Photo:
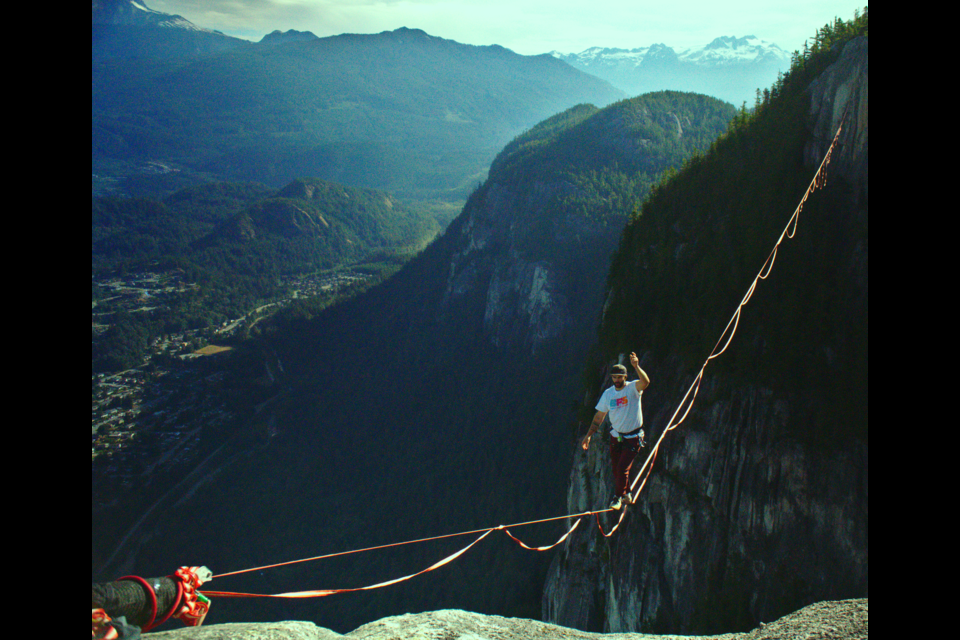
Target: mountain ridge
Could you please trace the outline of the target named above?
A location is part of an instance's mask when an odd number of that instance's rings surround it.
[[[746,222],[732,213],[762,192],[794,189],[808,171],[791,172],[756,189],[735,188],[754,173],[731,161],[709,184],[731,186],[707,199],[696,188],[677,196],[667,175],[658,191],[700,206],[712,228],[693,217],[668,220],[634,210],[645,186],[599,158],[594,172],[581,156],[546,173],[540,161],[567,130],[597,122],[612,127],[608,148],[638,152],[647,136],[581,105],[522,135],[444,234],[394,278],[367,294],[253,345],[261,373],[269,357],[270,397],[259,404],[234,442],[216,444],[220,457],[190,479],[192,490],[163,502],[115,549],[117,573],[161,574],[177,564],[185,548],[213,567],[249,566],[304,555],[390,542],[426,532],[450,531],[452,520],[465,527],[526,518],[564,513],[562,501],[608,499],[603,451],[587,464],[570,464],[577,441],[570,399],[582,397],[577,377],[593,392],[609,354],[623,354],[655,320],[658,344],[683,345],[695,352],[707,318],[695,305],[711,302],[738,277],[745,252],[711,240],[729,230],[758,234],[766,225]],[[542,560],[513,562],[516,546],[476,548],[474,560],[418,578],[419,595],[401,589],[328,599],[307,613],[353,627],[355,619],[382,619],[382,612],[424,610],[471,598],[480,608],[530,618],[529,593],[543,593],[543,617],[551,615],[546,600],[606,610],[582,626],[637,624],[639,605],[654,611],[663,600],[712,618],[705,623],[749,629],[749,582],[765,572],[767,563],[746,561],[685,581],[685,586],[720,585],[721,598],[677,597],[667,578],[708,565],[677,553],[655,556],[674,543],[701,552],[744,540],[715,534],[730,520],[715,516],[716,509],[737,505],[750,518],[739,534],[768,527],[810,504],[807,493],[767,504],[736,493],[742,478],[804,488],[789,457],[780,468],[761,467],[775,458],[764,446],[783,433],[758,427],[780,429],[809,406],[787,414],[768,387],[745,385],[712,405],[719,433],[752,426],[721,443],[695,429],[678,431],[677,447],[652,482],[658,490],[647,513],[640,504],[609,547],[594,528],[568,543],[552,567],[582,591],[544,593]],[[407,552],[378,559],[372,568],[353,563],[232,578],[238,590],[280,592],[295,583],[364,585],[426,566],[422,556]],[[613,211],[631,226],[616,264],[635,277],[652,268],[667,274],[657,286],[660,293],[699,287],[704,292],[666,314],[652,311],[675,300],[665,295],[625,308],[599,290],[619,228],[601,223]],[[571,338],[542,331],[544,318],[563,317],[551,284],[550,246],[578,268],[587,287],[561,290],[588,326],[599,317],[614,321],[635,312],[641,321],[602,335],[602,352],[584,355],[594,331]],[[724,144],[752,142],[766,151],[749,158],[762,167],[778,153],[799,164],[805,149],[796,145],[809,104],[798,98],[788,146],[771,126],[759,142],[744,135],[746,114],[737,114]],[[226,618],[268,620],[304,615],[303,603],[221,602],[216,610]],[[806,594],[799,569],[788,565],[810,540],[795,537],[771,574],[775,587]],[[781,339],[781,322],[772,321],[754,335],[742,329],[733,357],[748,334],[739,371],[760,362],[767,340]],[[677,386],[684,376],[683,355],[654,355],[656,390]],[[672,145],[692,130],[684,115],[667,105],[656,130]],[[835,374],[845,351],[818,347],[805,355]],[[828,484],[842,477],[831,464],[845,460],[837,455],[809,474]],[[865,271],[866,201],[853,230],[862,235],[861,257],[852,265]],[[866,490],[866,469],[851,465],[842,481]],[[709,173],[716,160],[698,153],[688,163],[692,173]],[[797,307],[788,289],[766,309],[772,314]],[[652,624],[681,629],[680,613],[666,609]],[[94,534],[94,562],[116,538]],[[707,385],[700,402],[711,402],[729,387]],[[793,321],[819,329],[822,317],[793,314]],[[600,573],[593,564],[613,560],[625,573]],[[660,424],[665,400],[652,397],[653,423]],[[773,453],[795,453],[801,445],[784,440]],[[791,258],[783,254],[771,285],[776,286]],[[653,529],[641,545],[627,537],[646,527]],[[122,527],[103,513],[93,527]],[[846,201],[842,181],[828,203]],[[695,267],[679,276],[670,267],[679,262]],[[716,493],[699,486],[712,473]],[[835,530],[866,536],[866,526]],[[817,256],[829,258],[833,243],[824,243]],[[652,585],[643,598],[635,596],[639,584]],[[817,197],[804,212],[817,218]],[[852,510],[866,510],[852,491]],[[636,103],[608,107],[608,116]],[[206,492],[193,489],[216,477]],[[652,556],[629,556],[636,548]],[[866,445],[851,453],[857,462]]]
[[[284,243],[299,242],[308,244],[325,239],[329,236],[336,237],[339,245],[356,245],[357,249],[364,247],[369,252],[381,249],[401,250],[404,246],[422,244],[422,235],[433,237],[440,229],[421,219],[401,203],[385,192],[348,187],[317,179],[297,179],[279,190],[270,198],[264,198],[225,221],[209,234],[193,242],[196,248],[216,246],[225,242],[246,241],[257,239],[268,239]]]
[[[405,198],[462,200],[485,175],[492,157],[513,137],[543,119],[579,103],[609,104],[626,96],[610,84],[547,56],[522,56],[502,47],[465,45],[407,28],[386,32],[251,43],[214,34],[151,27],[109,26],[94,30],[92,129],[94,170],[100,176],[130,175],[146,162],[160,162],[176,171],[153,179],[160,186],[171,180],[257,181],[277,188],[297,177],[312,176],[351,186],[386,190]]]
[[[319,39],[316,35],[309,31],[301,31],[290,29],[284,32],[278,29],[266,34],[259,42],[265,44],[277,44],[298,41],[307,41]]]
[[[720,36],[705,45],[677,50],[663,43],[655,43],[648,46],[629,49],[603,47],[597,46],[588,48],[578,54],[565,54],[558,51],[550,51],[550,55],[563,59],[571,58],[583,61],[601,59],[607,57],[630,61],[636,66],[643,64],[648,54],[660,55],[672,53],[677,60],[693,62],[705,66],[716,62],[739,63],[756,62],[770,58],[789,63],[789,55],[774,43],[764,41],[752,35],[742,36]]]
[[[277,428],[250,456],[226,446],[221,457],[238,456],[234,468],[222,468],[215,495],[194,494],[181,510],[159,506],[102,572],[123,572],[134,558],[143,573],[172,561],[170,554],[179,547],[169,526],[186,511],[197,514],[190,525],[206,531],[195,550],[209,567],[270,563],[269,557],[317,554],[315,531],[322,531],[323,549],[350,548],[358,537],[372,545],[450,530],[483,526],[491,517],[508,523],[561,512],[568,456],[569,399],[577,390],[578,369],[592,334],[610,255],[628,215],[663,170],[693,153],[716,136],[736,113],[732,106],[713,98],[665,93],[630,99],[603,108],[579,106],[520,136],[444,233],[392,277],[363,295],[307,318],[276,317],[277,328],[263,320],[263,338],[250,345],[253,361],[268,352],[277,380],[268,392],[278,397],[250,420]],[[549,556],[519,553],[509,540],[496,539],[475,549],[475,561],[457,563],[455,571],[429,573],[415,590],[385,590],[357,600],[339,599],[316,613],[326,626],[345,627],[398,612],[450,607],[536,618]],[[424,547],[343,568],[326,562],[309,569],[312,583],[368,584],[433,563],[439,550]],[[296,615],[290,603],[255,603],[260,621]],[[644,176],[630,174],[635,159],[649,154],[657,159]],[[236,547],[209,543],[235,537],[237,531],[258,531],[254,539],[238,540]],[[550,384],[527,388],[544,369],[544,358],[549,358]],[[167,530],[163,547],[147,543],[156,526]],[[242,619],[235,603],[219,607],[226,619]],[[262,588],[243,583],[255,576],[236,578],[237,590]],[[669,111],[684,121],[682,138]],[[440,508],[419,505],[426,494]],[[556,538],[552,526],[536,535]],[[250,502],[250,494],[273,497]],[[275,573],[278,588],[288,577]],[[362,527],[370,519],[384,526]],[[490,588],[474,589],[491,578]],[[577,143],[594,136],[591,146]]]
[[[144,3],[133,0],[92,0],[91,46],[93,64],[110,60],[124,60],[134,63],[146,60],[179,60],[233,49],[250,45],[247,41],[196,25],[182,16],[160,12],[148,8]],[[94,93],[99,89],[94,85]]]
[[[744,101],[752,102],[756,88],[769,86],[775,79],[779,71],[785,71],[790,65],[790,55],[774,44],[750,35],[742,37],[721,36],[702,46],[677,50],[663,43],[630,49],[591,47],[577,54],[565,54],[555,51],[550,54],[577,68],[604,79],[631,95],[666,89],[703,93],[717,97],[737,105]]]
[[[751,116],[741,113],[730,132],[656,188],[626,228],[611,266],[595,357],[585,369],[581,421],[593,415],[593,400],[607,383],[602,372],[637,349],[643,367],[657,383],[644,393],[644,415],[650,441],[656,442],[692,379],[798,204],[804,202],[795,239],[783,244],[770,278],[756,285],[730,348],[710,366],[697,389],[698,401],[681,427],[663,440],[652,476],[613,544],[599,537],[564,546],[555,558],[544,589],[543,618],[566,626],[607,631],[645,630],[702,633],[746,627],[810,601],[867,595],[868,585],[867,263],[868,259],[867,139],[868,42],[865,19],[842,31],[844,38],[796,64]],[[598,508],[609,500],[609,464],[603,451],[578,452],[568,483],[568,513]],[[830,180],[808,198],[804,196],[845,112],[847,117],[829,167]]]
[[[180,15],[166,13],[149,9],[142,0],[92,0],[92,25],[101,25],[146,26],[179,29],[212,33],[221,33],[217,31],[198,26]]]

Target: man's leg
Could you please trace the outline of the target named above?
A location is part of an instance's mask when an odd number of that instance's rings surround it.
[[[639,441],[636,437],[629,439],[624,439],[622,443],[614,439],[611,440],[611,457],[613,468],[615,497],[621,497],[626,494],[629,481],[630,470],[639,450]]]

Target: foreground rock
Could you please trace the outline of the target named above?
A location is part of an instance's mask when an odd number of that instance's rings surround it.
[[[425,640],[645,640],[666,640],[677,639],[696,640],[696,636],[670,636],[635,633],[602,634],[585,632],[531,620],[478,614],[455,609],[390,617],[365,625],[345,636],[307,622],[249,623],[232,623],[148,634],[153,640],[236,640],[393,640],[408,639]],[[700,637],[715,640],[860,640],[868,637],[868,599],[856,599],[812,604],[794,613],[749,632]]]

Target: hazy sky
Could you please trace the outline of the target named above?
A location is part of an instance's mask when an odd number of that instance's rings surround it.
[[[150,9],[181,15],[199,26],[255,41],[275,29],[310,31],[321,37],[349,33],[377,33],[402,27],[419,28],[433,35],[467,44],[480,45],[498,44],[521,54],[530,55],[551,52],[578,53],[592,46],[635,48],[661,42],[678,49],[705,45],[715,37],[752,35],[778,45],[788,52],[802,49],[804,40],[812,37],[817,28],[837,17],[851,20],[855,9],[862,9],[867,0],[544,0],[143,0]]]

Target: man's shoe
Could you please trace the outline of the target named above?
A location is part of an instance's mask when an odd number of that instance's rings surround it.
[[[623,503],[623,497],[615,497],[609,505],[609,508],[615,510],[619,510]]]

